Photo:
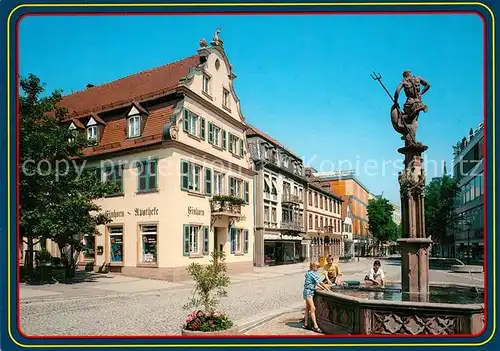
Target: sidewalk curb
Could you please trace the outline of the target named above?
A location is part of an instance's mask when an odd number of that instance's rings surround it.
[[[235,323],[238,327],[239,332],[244,334],[257,328],[266,323],[271,321],[284,314],[293,312],[298,311],[305,307],[304,302],[296,303],[288,307],[277,309],[257,315],[253,317],[241,319]]]

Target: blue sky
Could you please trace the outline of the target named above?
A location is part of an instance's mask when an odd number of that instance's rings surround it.
[[[211,39],[215,28],[223,26],[221,36],[237,77],[234,84],[247,121],[279,140],[318,170],[355,168],[359,179],[375,194],[383,193],[390,200],[399,202],[397,172],[401,166],[401,155],[396,151],[402,142],[390,123],[389,112],[391,102],[377,82],[369,78],[372,71],[381,72],[385,84],[392,94],[406,68],[426,79],[432,86],[424,98],[430,112],[421,115],[418,139],[429,146],[426,158],[441,165],[444,160],[451,171],[452,146],[483,120],[483,90],[482,65],[483,59],[482,20],[474,15],[347,15],[229,16],[129,16],[69,17],[27,17],[20,23],[20,75],[34,73],[45,83],[48,91],[61,88],[66,93],[83,89],[88,83],[99,84],[143,70],[165,64],[196,53],[200,38]],[[428,179],[441,175],[442,167],[428,162]],[[399,104],[405,102],[403,93]]]

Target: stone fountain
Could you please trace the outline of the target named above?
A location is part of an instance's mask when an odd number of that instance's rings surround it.
[[[449,335],[458,334],[479,334],[484,328],[484,291],[474,286],[454,284],[438,284],[429,282],[429,250],[433,240],[426,235],[424,209],[425,177],[421,154],[429,148],[416,140],[419,112],[427,112],[427,107],[423,102],[421,97],[431,86],[423,79],[412,75],[410,71],[404,71],[402,81],[398,86],[393,98],[382,83],[380,74],[375,74],[371,77],[378,81],[393,101],[391,112],[391,121],[395,130],[402,135],[404,146],[397,150],[404,155],[404,169],[399,175],[403,232],[403,238],[398,240],[401,254],[401,282],[382,287],[366,286],[361,285],[356,288],[337,288],[333,292],[318,290],[314,298],[318,323],[323,332],[330,334]],[[398,99],[400,90],[404,90],[407,99],[403,109],[399,108]]]

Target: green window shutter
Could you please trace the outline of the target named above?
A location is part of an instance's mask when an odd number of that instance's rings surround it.
[[[188,190],[189,184],[189,174],[188,176],[189,168],[189,164],[187,161],[183,160],[181,160],[181,189],[184,190]]]
[[[183,255],[185,256],[189,256],[190,252],[190,226],[188,225],[184,225],[183,228]]]
[[[140,162],[139,166],[138,187],[138,192],[142,192],[147,190],[148,177],[149,171],[149,163],[146,161],[142,161],[144,162]]]
[[[244,183],[244,199],[246,203],[249,203],[249,183],[250,182],[246,181]]]
[[[203,229],[203,255],[208,255],[209,253],[209,228],[208,226],[204,226]]]
[[[190,131],[189,130],[189,111],[185,109],[184,108],[183,115],[183,130],[186,132]]]
[[[212,171],[210,168],[206,168],[205,171],[205,194],[207,195],[211,195],[212,193]]]
[[[240,156],[244,157],[243,156],[244,152],[244,144],[242,139],[240,139],[239,142],[240,146],[239,144],[240,148],[239,149]]]
[[[227,150],[227,132],[224,130],[222,130],[222,145],[224,150]]]
[[[234,197],[235,191],[235,179],[233,177],[229,177],[229,195],[233,195]]]
[[[214,134],[213,125],[210,121],[208,124],[208,142],[212,144],[214,143]]]
[[[200,138],[204,140],[205,140],[205,119],[202,117],[200,117]]]
[[[148,162],[148,169],[147,178],[148,176],[147,189],[149,190],[153,190],[157,189],[157,170],[158,162],[156,159]]]
[[[248,230],[244,230],[244,253],[248,253],[249,241],[249,232]]]
[[[236,249],[236,228],[230,228],[230,238],[231,254],[234,254]]]
[[[233,140],[232,135],[229,131],[228,133],[228,148],[230,152],[233,152],[233,148],[232,146],[234,141]]]

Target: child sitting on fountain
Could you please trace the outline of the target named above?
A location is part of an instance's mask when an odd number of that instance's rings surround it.
[[[369,275],[365,276],[365,281],[373,283],[375,285],[384,285],[385,275],[383,271],[380,267],[381,267],[381,264],[379,260],[375,260],[373,266],[370,271]]]
[[[342,274],[339,267],[337,263],[334,263],[334,259],[332,255],[328,255],[327,259],[327,263],[323,268],[323,273],[325,277],[323,281],[324,284],[331,286],[336,285],[338,286],[342,285]]]

